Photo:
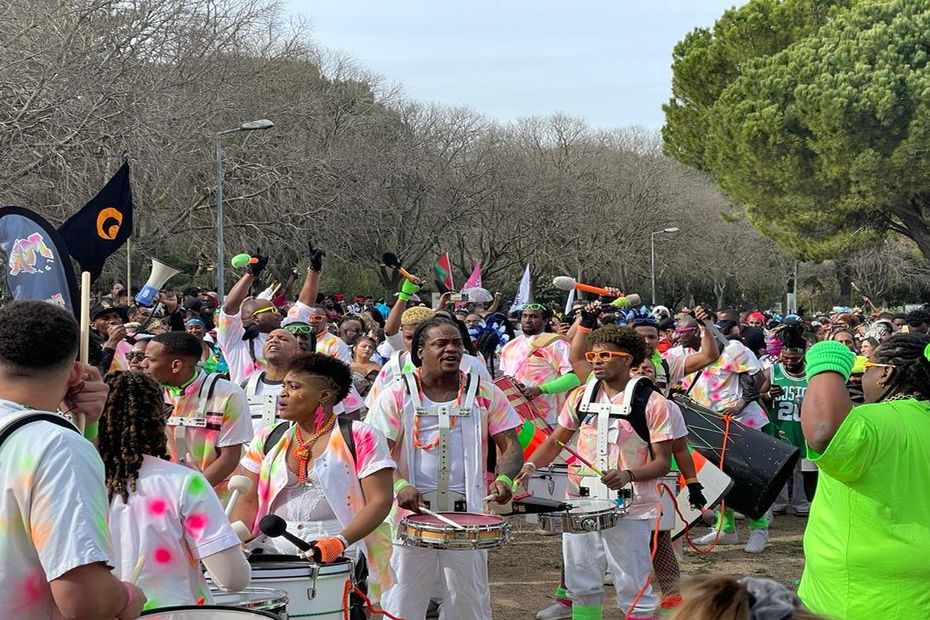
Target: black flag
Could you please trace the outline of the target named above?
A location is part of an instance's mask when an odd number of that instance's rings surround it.
[[[60,226],[59,231],[72,256],[80,265],[82,270],[90,272],[92,280],[97,280],[107,258],[118,249],[131,236],[133,229],[133,210],[129,167],[128,163],[123,163],[117,172],[92,200]]]

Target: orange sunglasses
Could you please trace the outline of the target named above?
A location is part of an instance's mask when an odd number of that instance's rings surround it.
[[[590,351],[585,353],[585,358],[589,363],[598,360],[607,363],[614,357],[627,358],[632,358],[631,354],[624,352],[618,352],[602,350],[600,351]]]

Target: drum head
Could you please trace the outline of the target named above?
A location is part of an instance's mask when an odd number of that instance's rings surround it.
[[[151,609],[143,612],[141,616],[154,620],[254,620],[258,618],[268,618],[280,620],[280,617],[276,614],[264,611],[232,608],[213,605],[203,606],[175,606]]]
[[[463,512],[441,512],[442,515],[465,527],[490,526],[500,525],[504,521],[502,517],[477,513]],[[408,516],[405,520],[418,524],[438,526],[445,528],[452,527],[434,516],[423,514],[413,514]]]

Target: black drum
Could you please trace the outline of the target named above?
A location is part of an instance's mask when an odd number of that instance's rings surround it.
[[[753,519],[762,517],[774,501],[789,478],[801,455],[798,448],[758,430],[747,427],[735,421],[731,421],[722,469],[733,481],[733,486],[725,498],[725,505]],[[723,437],[726,423],[720,415],[682,395],[674,395],[673,400],[681,409],[689,431],[688,440],[690,445],[715,465],[719,465],[723,451]]]

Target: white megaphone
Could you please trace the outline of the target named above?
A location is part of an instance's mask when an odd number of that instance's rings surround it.
[[[152,260],[152,268],[150,276],[146,283],[135,297],[135,302],[139,305],[148,307],[152,306],[163,285],[172,277],[182,271],[172,267],[154,258]]]

